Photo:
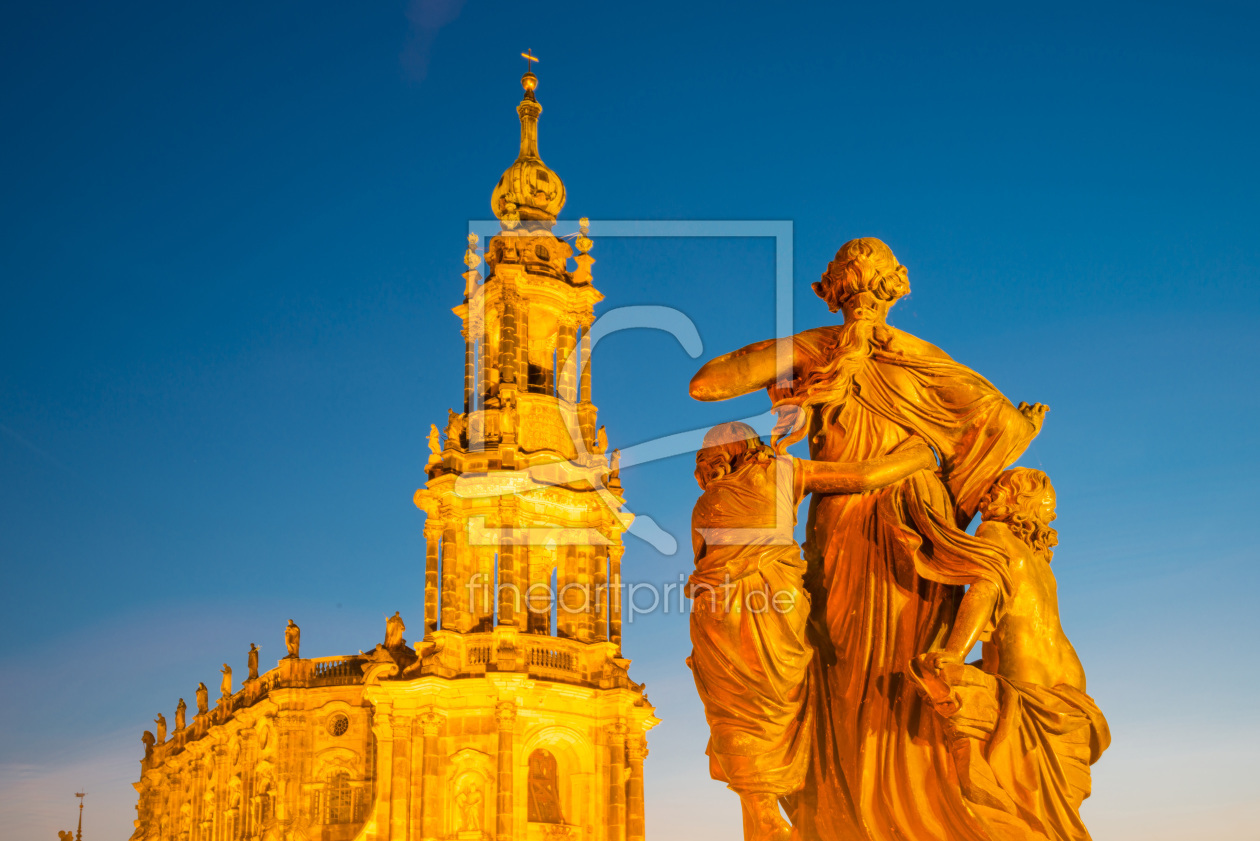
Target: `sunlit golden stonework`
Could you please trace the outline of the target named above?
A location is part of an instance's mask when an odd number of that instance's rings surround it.
[[[474,234],[465,255],[464,300],[454,311],[464,321],[464,411],[451,411],[444,431],[431,427],[427,485],[414,499],[427,516],[423,639],[409,647],[400,615],[388,619],[384,643],[353,656],[311,659],[300,657],[300,629],[291,621],[284,635],[288,654],[275,669],[258,674],[256,647],[250,650],[248,676],[237,691],[226,663],[216,704],[203,683],[196,692],[197,711],[188,724],[182,699],[169,737],[163,715],[146,735],[134,841],[236,841],[240,839],[397,839],[638,841],[644,837],[643,774],[647,732],[657,721],[641,686],[631,681],[621,654],[620,543],[631,518],[624,507],[616,461],[591,399],[590,329],[601,294],[591,285],[591,245],[584,222],[573,246],[551,232],[565,199],[564,183],[538,158],[536,76],[524,76],[520,156],[495,187],[492,203],[502,229],[485,247],[485,280]]]

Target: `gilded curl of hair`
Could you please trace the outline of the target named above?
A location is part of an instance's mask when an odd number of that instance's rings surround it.
[[[1000,475],[980,501],[979,510],[983,520],[1004,523],[1037,553],[1049,558],[1058,542],[1057,533],[1039,514],[1040,503],[1047,493],[1053,494],[1054,490],[1049,478],[1044,472],[1028,468],[1011,468]]]
[[[702,447],[696,454],[695,478],[702,490],[707,488],[708,484],[727,475],[751,460],[760,463],[767,463],[774,459],[774,451],[763,442],[752,427],[741,422],[729,422],[715,426],[705,435]]]
[[[879,300],[893,302],[910,292],[907,269],[899,263],[890,248],[878,238],[866,237],[850,240],[841,247],[823,275],[817,293],[833,306],[862,292],[869,292]]]

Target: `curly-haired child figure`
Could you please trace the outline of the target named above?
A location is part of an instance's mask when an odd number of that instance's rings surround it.
[[[986,493],[978,507],[983,520],[975,535],[999,548],[1008,557],[1009,592],[1003,601],[995,584],[980,581],[967,589],[945,646],[918,656],[911,671],[931,705],[951,722],[960,777],[970,798],[984,807],[996,838],[1025,838],[1030,824],[1055,841],[1088,841],[1089,835],[1077,812],[1090,789],[1089,768],[1108,746],[1110,737],[1104,716],[1086,693],[1085,671],[1060,624],[1056,581],[1050,565],[1058,534],[1049,524],[1056,518],[1054,489],[1045,473],[1027,467],[1006,470]],[[965,665],[963,659],[988,628],[991,632],[983,646],[982,671]],[[1005,814],[1019,819],[1008,836],[1001,830]]]
[[[694,603],[690,622],[693,654],[688,658],[711,731],[709,749],[711,774],[741,796],[746,841],[786,841],[793,832],[779,811],[779,798],[801,790],[809,767],[813,706],[810,702],[809,666],[815,651],[805,636],[811,607],[802,582],[805,564],[793,534],[797,509],[805,493],[859,493],[878,489],[937,465],[932,451],[919,439],[911,439],[896,453],[859,463],[814,462],[778,455],[745,423],[720,424],[708,433],[697,456],[695,475],[703,493],[693,509],[692,530],[696,569],[687,586]]]

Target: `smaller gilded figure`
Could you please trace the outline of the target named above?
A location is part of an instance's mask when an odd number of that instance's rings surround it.
[[[405,642],[403,635],[405,631],[405,625],[400,615],[400,612],[396,611],[394,615],[387,618],[386,625],[385,648],[392,651],[400,648],[404,646]]]
[[[299,658],[300,636],[300,627],[290,618],[285,631],[285,641],[287,652],[287,657],[292,658]]]
[[[160,745],[166,741],[167,729],[167,723],[163,714],[159,713],[154,722],[156,726],[156,743]]]
[[[455,412],[453,409],[448,409],[448,425],[446,433],[448,440],[458,443],[462,443],[465,437],[467,427],[467,423],[463,414]]]
[[[601,425],[597,430],[594,451],[597,455],[607,452],[609,444],[607,433],[605,427]]]
[[[196,691],[196,699],[198,714],[204,714],[208,712],[208,690],[204,682],[200,682]]]
[[[855,463],[806,461],[775,453],[747,424],[731,422],[710,429],[696,457],[695,477],[703,493],[693,509],[692,528],[695,569],[686,586],[694,604],[690,623],[693,652],[688,659],[711,733],[708,749],[711,775],[741,796],[746,841],[785,841],[793,831],[780,812],[779,799],[802,789],[809,765],[814,711],[809,667],[815,652],[806,634],[811,605],[803,583],[805,563],[793,535],[797,511],[804,494],[852,494],[876,490],[937,466],[932,451],[921,439],[910,439],[891,455]]]
[[[621,451],[618,449],[613,449],[609,456],[609,473],[606,481],[606,485],[614,489],[620,489],[620,469]]]
[[[247,680],[255,680],[259,677],[258,668],[258,664],[259,650],[256,644],[251,643],[247,658],[248,671]]]
[[[429,467],[442,461],[441,433],[436,424],[431,424],[431,429],[428,436],[428,446],[430,450],[430,456],[428,462]]]
[[[970,585],[944,647],[921,654],[911,664],[911,676],[929,704],[944,717],[964,794],[980,814],[999,826],[1011,816],[1034,814],[1052,841],[1088,841],[1089,835],[1077,812],[1090,791],[1090,767],[1109,745],[1110,736],[1105,717],[1087,694],[1084,668],[1060,624],[1056,581],[1050,565],[1058,533],[1049,525],[1056,518],[1056,494],[1045,472],[1013,467],[999,476],[979,503],[982,522],[975,535],[997,547],[1007,557],[1008,588],[984,581]],[[980,669],[963,662],[977,641],[985,638]]]
[[[187,706],[183,698],[180,698],[176,707],[175,720],[175,731],[178,732],[184,729],[186,725],[186,710]]]
[[[537,749],[529,756],[528,799],[527,809],[529,822],[557,824],[563,823],[559,793],[558,766],[554,756],[549,750]]]

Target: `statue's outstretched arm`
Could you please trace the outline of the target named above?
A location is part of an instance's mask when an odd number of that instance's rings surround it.
[[[906,478],[919,470],[933,469],[937,466],[933,452],[923,441],[917,440],[900,452],[855,463],[804,461],[800,462],[803,473],[805,491],[811,493],[829,493],[833,494],[858,493],[875,490]]]
[[[787,375],[791,373],[793,354],[785,354],[786,361],[785,370],[780,372],[777,365],[778,351],[776,345],[777,340],[771,339],[756,343],[718,357],[705,364],[692,378],[689,388],[690,395],[695,399],[705,401],[725,400],[769,387],[778,379],[780,373]],[[791,337],[780,341],[792,343]]]

